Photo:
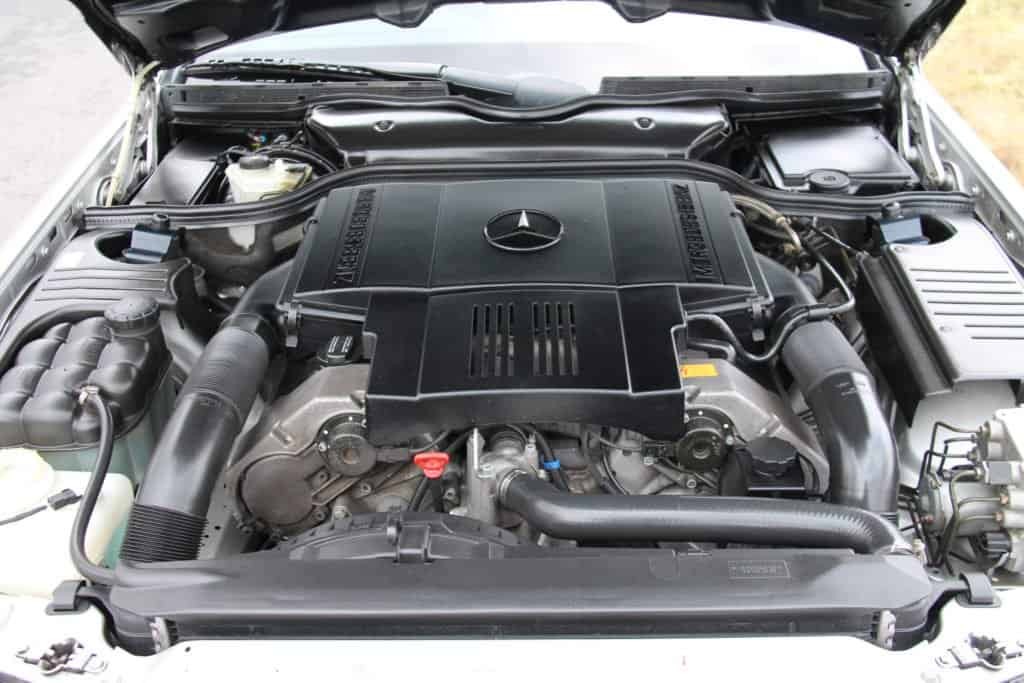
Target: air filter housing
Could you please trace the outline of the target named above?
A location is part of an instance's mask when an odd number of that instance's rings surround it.
[[[969,215],[922,216],[923,240],[918,244],[885,244],[877,257],[862,259],[858,309],[874,358],[882,368],[906,418],[911,419],[921,398],[949,392],[964,382],[1020,379],[1019,359],[1024,357],[1024,279],[985,226]]]
[[[286,318],[296,321],[291,343],[306,351],[357,326],[362,333],[364,355],[373,359],[366,402],[370,439],[377,444],[397,444],[424,432],[494,423],[542,421],[591,422],[629,428],[660,439],[681,436],[683,407],[677,351],[682,345],[686,310],[713,309],[735,323],[741,336],[751,327],[751,311],[770,305],[770,295],[743,227],[727,194],[711,183],[652,180],[559,180],[476,181],[441,184],[386,184],[333,191],[321,204],[302,247],[281,305]]]

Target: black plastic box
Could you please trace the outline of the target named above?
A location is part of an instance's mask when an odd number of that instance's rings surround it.
[[[918,182],[917,175],[874,125],[848,125],[837,126],[806,127],[767,134],[761,148],[762,161],[772,184],[779,189],[823,192],[876,194],[905,190]]]

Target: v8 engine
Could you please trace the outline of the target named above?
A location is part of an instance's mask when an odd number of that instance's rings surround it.
[[[441,183],[393,183],[336,190],[320,203],[276,303],[293,354],[314,358],[315,372],[269,411],[247,451],[228,471],[227,482],[243,524],[283,537],[333,517],[384,510],[413,503],[420,477],[416,457],[436,451],[452,458],[463,448],[472,460],[492,467],[449,468],[434,494],[436,508],[493,521],[510,518],[497,513],[499,463],[520,465],[568,490],[675,495],[762,495],[804,499],[826,496],[833,474],[832,454],[754,364],[713,357],[721,333],[743,345],[763,339],[780,312],[795,305],[813,308],[814,300],[796,276],[755,252],[732,197],[712,183],[676,180],[674,179],[504,179]],[[805,380],[820,395],[808,398],[840,436],[843,459],[866,459],[836,468],[843,476],[869,467],[891,484],[894,468],[891,446],[855,432],[865,423],[880,423],[868,373],[830,322],[818,322],[784,340],[790,355],[817,353],[821,343],[841,350]],[[847,500],[889,515],[894,512],[893,487],[850,489]],[[836,408],[840,377],[859,388]]]

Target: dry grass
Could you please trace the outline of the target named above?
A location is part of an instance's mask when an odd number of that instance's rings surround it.
[[[1006,166],[1024,183],[1024,0],[969,0],[926,59],[925,66],[926,75],[953,106],[972,126]]]

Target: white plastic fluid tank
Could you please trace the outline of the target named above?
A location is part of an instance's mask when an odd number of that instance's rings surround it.
[[[55,511],[49,508],[25,518],[0,526],[0,593],[49,597],[60,581],[81,578],[71,561],[69,547],[72,526],[79,504],[75,503]],[[79,495],[83,494],[90,476],[89,472],[55,471],[35,451],[17,448],[0,449],[0,522],[46,503],[48,497],[64,489],[70,489]],[[86,539],[86,554],[94,562],[101,561],[107,548],[115,534],[127,518],[133,498],[132,486],[128,478],[120,474],[107,474],[89,524]]]
[[[312,171],[310,165],[278,159],[271,159],[265,155],[251,154],[243,156],[238,162],[229,164],[225,170],[234,202],[250,202],[269,198],[292,191],[303,184],[310,178]]]

